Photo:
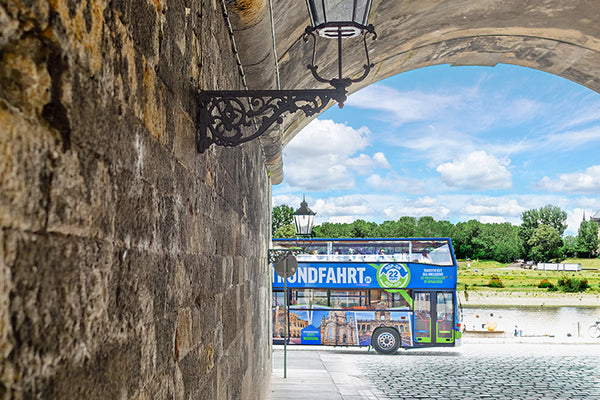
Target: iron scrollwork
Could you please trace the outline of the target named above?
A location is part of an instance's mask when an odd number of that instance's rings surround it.
[[[199,131],[196,138],[197,151],[202,153],[213,143],[220,146],[233,147],[256,138],[263,134],[275,123],[283,123],[283,114],[301,111],[308,117],[320,113],[333,99],[341,105],[346,99],[346,88],[335,88],[333,89],[281,90],[225,91],[203,91],[200,95],[199,124]]]
[[[304,251],[301,249],[269,249],[268,260],[269,263],[276,263],[291,255],[297,256],[298,254],[302,254]]]
[[[359,26],[364,34],[363,41],[366,58],[363,74],[357,78],[344,78],[342,64],[342,41],[343,33],[340,25],[337,36],[338,46],[338,78],[326,79],[319,75],[316,60],[316,28],[308,27],[303,35],[306,42],[310,36],[313,40],[312,62],[308,67],[317,81],[330,84],[333,89],[281,90],[260,90],[202,91],[199,97],[198,132],[196,136],[197,151],[202,153],[213,144],[229,147],[233,147],[257,138],[266,132],[274,123],[283,123],[283,114],[301,111],[308,117],[320,113],[334,99],[341,109],[347,97],[347,88],[353,83],[359,82],[365,79],[374,65],[370,62],[366,40],[368,35],[372,35],[374,41],[377,36],[373,26]]]

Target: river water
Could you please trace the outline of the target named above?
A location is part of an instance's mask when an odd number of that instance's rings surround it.
[[[467,330],[486,330],[485,326],[487,322],[496,322],[497,326],[496,330],[506,331],[508,335],[514,335],[515,328],[523,336],[585,337],[589,338],[588,329],[594,322],[600,320],[600,305],[596,307],[536,307],[526,306],[500,307],[496,306],[482,307],[463,307],[463,321]]]

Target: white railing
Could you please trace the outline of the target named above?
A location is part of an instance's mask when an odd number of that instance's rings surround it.
[[[538,263],[535,269],[539,270],[556,271],[581,271],[582,267],[580,263]]]
[[[421,254],[414,254],[410,255],[406,254],[382,255],[342,254],[344,255],[336,254],[300,254],[296,256],[298,262],[366,262],[379,263],[402,262],[432,263],[430,262],[423,261]],[[452,265],[452,260],[448,257],[434,257],[433,262],[434,264],[443,265]]]

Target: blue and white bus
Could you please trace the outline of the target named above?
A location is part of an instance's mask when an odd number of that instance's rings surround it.
[[[273,343],[284,343],[286,330],[284,324],[288,321],[288,344],[332,345],[343,346],[371,346],[380,353],[393,354],[400,348],[430,347],[443,346],[450,347],[460,345],[462,332],[456,292],[457,284],[457,265],[450,238],[412,238],[408,239],[273,239],[273,248],[302,250],[297,256],[298,266],[296,273],[287,280],[288,311],[286,316],[284,304],[284,280],[273,271]]]

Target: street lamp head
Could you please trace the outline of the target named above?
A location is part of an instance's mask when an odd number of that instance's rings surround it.
[[[304,40],[307,41],[310,36],[313,40],[313,52],[311,64],[307,66],[317,81],[331,84],[339,93],[338,105],[342,108],[346,98],[347,88],[353,83],[359,82],[365,79],[374,65],[370,62],[366,39],[370,33],[374,40],[377,36],[373,25],[367,25],[371,6],[372,0],[306,0],[311,23],[305,30]],[[362,36],[366,59],[366,63],[363,67],[363,75],[353,78],[343,76],[342,47],[342,40]],[[318,72],[319,68],[316,63],[316,53],[317,45],[315,32],[318,36],[330,39],[337,39],[338,54],[337,67],[337,77],[325,78]]]
[[[303,198],[300,208],[292,214],[294,219],[295,224],[296,234],[298,236],[310,237],[312,233],[313,226],[316,213],[311,210],[308,206],[307,202]]]
[[[367,24],[369,16],[372,0],[306,0],[310,16],[312,26],[318,33],[321,37],[337,39],[340,35],[343,38],[359,37],[367,28]]]

